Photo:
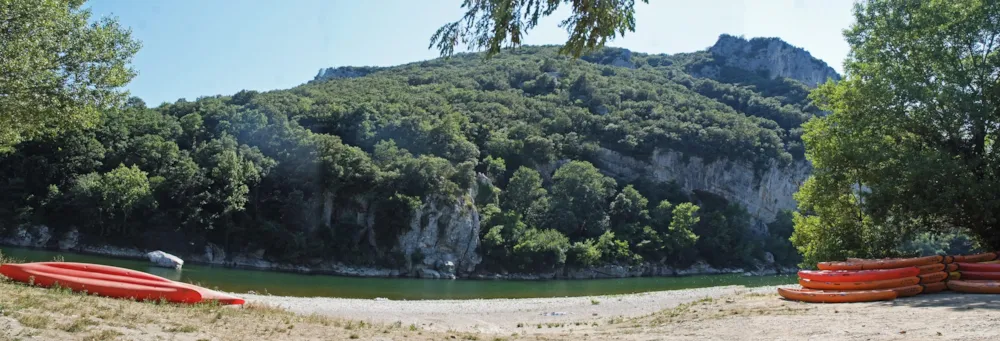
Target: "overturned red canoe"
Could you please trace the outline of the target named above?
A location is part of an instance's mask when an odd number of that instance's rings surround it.
[[[960,271],[957,279],[966,280],[1000,280],[1000,272],[984,272],[964,271]]]
[[[8,264],[0,265],[0,274],[20,282],[29,283],[46,287],[57,285],[76,291],[81,291],[109,297],[143,300],[164,300],[177,303],[195,303],[205,301],[217,301],[223,304],[245,304],[243,299],[190,284],[177,282],[154,275],[122,268],[94,264],[54,262],[42,262],[40,263]]]
[[[892,290],[843,291],[824,291],[804,289],[782,288],[777,288],[779,295],[789,300],[818,303],[838,303],[861,302],[867,302],[887,300],[892,300],[896,298],[898,294]]]
[[[973,263],[961,262],[959,263],[955,263],[957,266],[957,270],[961,272],[1000,272],[1000,264],[989,264]]]
[[[799,283],[803,288],[823,290],[842,291],[870,290],[887,289],[906,286],[916,285],[920,283],[920,277],[909,277],[894,279],[872,281],[850,282],[835,282],[813,281],[806,279],[799,279]]]
[[[996,281],[975,281],[953,280],[947,282],[947,285],[950,290],[967,293],[992,294],[1000,294],[1000,282]]]
[[[920,281],[921,284],[925,284],[941,282],[947,279],[949,275],[947,272],[939,271],[941,272],[937,272],[919,275]]]
[[[935,264],[925,265],[917,267],[921,274],[933,273],[947,270],[951,264],[945,264],[939,263]]]
[[[925,284],[920,284],[923,288],[921,293],[926,294],[935,293],[943,291],[947,289],[947,283],[942,281],[942,282],[931,283]]]
[[[926,256],[928,257],[888,259],[868,260],[855,259],[847,262],[821,262],[816,265],[820,270],[864,270],[887,269],[891,269],[911,267],[916,267],[938,263],[948,263],[950,258],[939,256]]]
[[[997,259],[997,253],[991,252],[986,253],[971,255],[962,255],[954,256],[954,263],[976,263],[990,261]]]
[[[916,276],[920,274],[920,269],[913,267],[906,268],[877,270],[822,270],[818,271],[808,270],[802,270],[797,273],[800,278],[816,281],[831,282],[860,282],[882,280],[893,279]]]

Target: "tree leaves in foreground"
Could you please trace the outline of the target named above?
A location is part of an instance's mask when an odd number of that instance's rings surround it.
[[[41,136],[94,125],[100,117],[100,112],[124,100],[122,88],[137,74],[128,64],[141,46],[138,41],[132,40],[130,30],[122,27],[115,19],[105,18],[89,23],[91,11],[81,8],[85,0],[1,0],[0,5],[0,152],[8,152],[19,142]]]
[[[852,51],[845,65],[846,79],[836,84],[824,84],[813,95],[822,108],[833,114],[807,122],[803,138],[815,171],[797,195],[801,212],[796,214],[793,241],[804,257],[806,267],[818,261],[857,257],[890,256],[917,231],[955,232],[968,229],[991,249],[1000,248],[1000,151],[996,147],[1000,117],[1000,2],[971,0],[876,0],[855,4],[854,15],[857,22],[844,32]]]
[[[572,15],[559,24],[569,32],[569,38],[559,52],[577,57],[603,47],[608,39],[613,39],[619,35],[624,36],[627,31],[635,31],[634,6],[636,0],[587,0],[581,1],[559,0],[464,0],[461,7],[467,9],[461,20],[444,25],[431,37],[430,48],[436,47],[443,56],[452,55],[456,46],[460,44],[468,45],[470,50],[477,49],[484,49],[488,57],[499,53],[503,47],[516,47],[522,44],[524,35],[538,24],[539,19],[553,14],[560,5],[572,6]],[[640,0],[646,4],[649,0]]]

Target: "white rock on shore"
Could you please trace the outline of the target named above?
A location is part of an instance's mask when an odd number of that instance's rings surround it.
[[[155,265],[162,267],[178,269],[178,270],[182,268],[184,261],[180,258],[171,254],[161,251],[157,250],[146,254],[147,258]]]

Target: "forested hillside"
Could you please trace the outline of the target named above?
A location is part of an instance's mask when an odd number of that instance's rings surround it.
[[[429,252],[478,255],[457,257],[459,271],[546,272],[566,267],[650,263],[683,268],[701,259],[718,268],[764,262],[768,250],[779,264],[795,264],[799,258],[787,240],[792,230],[790,215],[783,212],[761,232],[753,232],[749,212],[730,198],[711,191],[686,191],[680,184],[642,175],[629,178],[611,178],[597,154],[607,149],[641,161],[667,149],[706,161],[725,160],[760,171],[804,161],[800,125],[819,111],[807,97],[809,88],[799,81],[738,67],[707,51],[675,55],[647,55],[609,48],[577,60],[557,55],[557,47],[526,47],[485,60],[475,53],[386,68],[329,69],[298,88],[265,92],[248,91],[151,106],[134,97],[122,109],[104,112],[98,126],[20,145],[0,159],[0,227],[11,233],[17,226],[45,225],[60,233],[76,227],[87,242],[198,253],[211,243],[231,253],[257,253],[272,261],[302,264],[330,261],[404,269],[428,263]],[[401,236],[431,225],[439,226],[436,239],[423,232],[412,241]],[[459,230],[472,234],[474,241],[449,242]]]

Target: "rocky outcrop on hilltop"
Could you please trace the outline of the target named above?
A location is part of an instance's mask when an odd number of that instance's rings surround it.
[[[830,79],[837,80],[841,78],[838,73],[824,62],[814,57],[804,49],[793,46],[778,38],[754,38],[749,40],[729,35],[722,35],[716,43],[708,49],[714,57],[724,59],[724,65],[752,71],[766,71],[771,78],[784,77],[797,80],[809,86],[814,87]],[[710,73],[714,70],[702,70],[701,73]]]

